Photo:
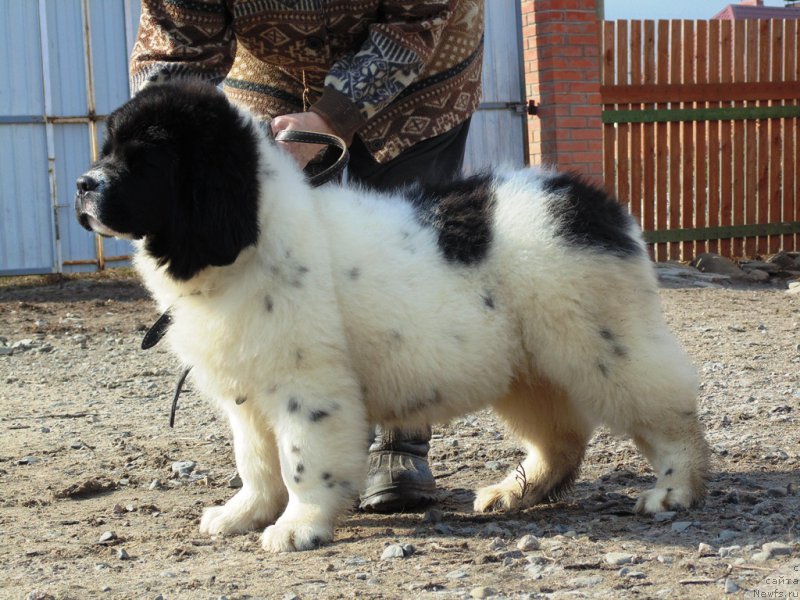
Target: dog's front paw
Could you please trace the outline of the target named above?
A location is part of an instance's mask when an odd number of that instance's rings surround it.
[[[274,525],[267,527],[262,536],[262,545],[265,550],[272,552],[285,552],[309,550],[318,548],[333,539],[333,528],[327,525],[299,520],[285,520],[280,519]]]
[[[685,488],[655,488],[642,492],[635,506],[635,512],[646,514],[653,514],[664,511],[685,509],[697,503],[690,490]]]
[[[276,514],[279,509],[270,508],[270,503],[252,496],[244,495],[241,491],[222,506],[208,507],[204,512],[200,524],[200,533],[212,535],[226,535],[237,534],[259,529],[274,520]]]

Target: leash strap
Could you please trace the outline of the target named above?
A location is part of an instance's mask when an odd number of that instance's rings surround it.
[[[338,157],[331,158],[328,150],[323,154],[323,164],[327,162],[332,163],[313,175],[307,172],[308,182],[312,187],[317,187],[326,183],[339,176],[346,166],[349,159],[349,152],[343,139],[334,135],[298,130],[284,130],[279,132],[274,136],[274,140],[280,142],[292,142],[325,145],[338,151]]]

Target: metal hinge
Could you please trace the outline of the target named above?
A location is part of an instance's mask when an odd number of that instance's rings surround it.
[[[486,102],[479,105],[479,110],[512,110],[519,115],[536,115],[538,111],[538,107],[535,101],[531,99],[526,102]]]

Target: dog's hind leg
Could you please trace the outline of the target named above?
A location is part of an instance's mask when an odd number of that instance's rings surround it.
[[[494,405],[495,412],[501,417],[508,427],[526,446],[528,454],[524,461],[500,483],[482,488],[477,492],[473,507],[477,511],[504,510],[528,507],[551,498],[556,498],[565,493],[577,475],[592,428],[573,408],[564,390],[550,382],[543,379],[530,384],[518,380],[507,395]]]
[[[313,549],[331,540],[335,523],[353,504],[365,477],[367,462],[367,418],[357,382],[342,369],[321,369],[305,372],[293,384],[285,386],[279,406],[274,414],[283,478],[289,493],[289,500],[285,511],[275,523],[264,531],[261,543],[265,549],[275,552]]]
[[[655,488],[642,493],[636,505],[636,512],[649,513],[689,507],[702,501],[705,491],[709,457],[708,448],[697,415],[697,380],[694,368],[674,337],[661,322],[652,321],[645,335],[628,334],[627,339],[614,342],[629,344],[630,351],[616,363],[608,360],[606,370],[596,376],[594,398],[599,417],[615,431],[630,435],[652,466],[658,477]]]
[[[200,527],[201,532],[213,535],[239,533],[259,529],[274,521],[287,503],[287,492],[281,479],[278,453],[274,433],[251,399],[228,407],[228,414],[231,426],[236,464],[243,486],[225,505],[206,509],[202,517]]]
[[[641,513],[654,513],[674,509],[690,507],[701,502],[705,494],[708,465],[708,448],[694,410],[683,413],[677,413],[671,421],[656,423],[641,425],[634,430],[633,437],[636,444],[652,465],[658,477],[655,488],[642,492],[634,509]]]

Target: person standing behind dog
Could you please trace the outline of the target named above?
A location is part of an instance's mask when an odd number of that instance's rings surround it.
[[[131,59],[131,88],[134,93],[149,83],[179,78],[199,78],[221,86],[228,96],[270,124],[273,134],[283,130],[301,130],[336,134],[347,142],[350,151],[349,174],[350,180],[381,191],[412,183],[443,184],[461,172],[470,120],[479,103],[483,48],[484,0],[299,0],[281,3],[264,0],[143,0],[140,26]],[[427,504],[434,499],[435,482],[427,462],[431,430],[389,430],[378,427],[371,445],[367,483],[361,497],[361,509],[387,513]],[[301,168],[306,167],[322,147],[282,142]]]

